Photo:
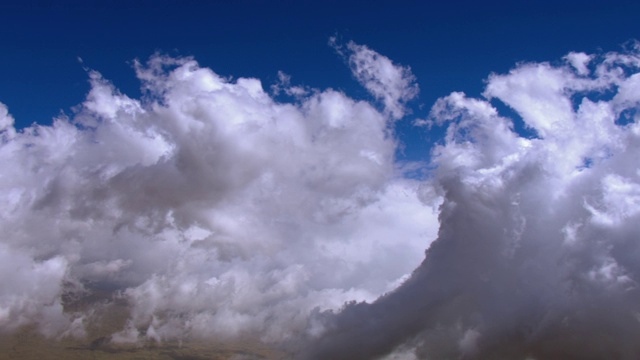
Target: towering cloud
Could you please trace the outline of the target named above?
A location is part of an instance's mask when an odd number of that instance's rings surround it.
[[[640,356],[640,347],[636,340],[640,334],[640,269],[638,262],[640,251],[640,167],[637,159],[640,143],[640,131],[637,112],[640,101],[640,48],[634,44],[629,51],[596,56],[579,53],[569,53],[564,64],[534,63],[521,64],[507,74],[489,76],[483,100],[470,98],[457,92],[439,100],[432,108],[430,120],[447,129],[443,143],[432,148],[435,168],[431,185],[443,195],[438,237],[430,247],[422,264],[402,286],[372,303],[353,302],[337,313],[329,311],[316,314],[316,320],[325,331],[312,337],[306,351],[307,358],[322,359],[420,358],[519,359],[634,359]],[[509,119],[500,115],[493,104],[499,100],[514,110],[519,119]],[[536,135],[527,137],[513,131],[513,121],[520,121]]]
[[[398,143],[392,125],[408,113],[407,104],[419,92],[411,71],[364,46],[353,43],[332,44],[346,58],[355,77],[379,103],[356,101],[340,92],[293,85],[284,72],[269,95],[258,79],[225,79],[191,59],[156,56],[134,67],[143,89],[141,100],[128,97],[97,72],[90,72],[91,91],[71,118],[57,118],[52,125],[16,130],[6,106],[0,104],[0,310],[0,331],[8,332],[31,323],[47,336],[80,336],[100,318],[100,298],[126,303],[126,320],[109,338],[116,343],[204,336],[225,339],[252,334],[267,342],[289,345],[297,359],[431,359],[436,358],[635,359],[640,356],[640,264],[640,169],[636,155],[640,150],[640,47],[633,45],[623,52],[594,55],[572,52],[560,63],[523,63],[507,73],[490,75],[482,99],[455,92],[434,103],[429,118],[415,122],[444,129],[444,138],[432,148],[428,180],[420,181],[404,176],[393,158]],[[499,103],[512,109],[513,119],[499,113]],[[292,102],[277,101],[276,92],[292,96]]]
[[[371,301],[397,286],[419,263],[425,249],[438,231],[435,210],[423,206],[418,196],[419,182],[403,178],[394,163],[395,139],[389,125],[390,118],[367,102],[354,101],[341,92],[315,90],[291,103],[276,102],[257,79],[228,80],[188,58],[157,56],[135,67],[144,92],[142,99],[131,99],[96,72],[90,72],[91,91],[72,118],[57,118],[51,127],[35,125],[17,132],[5,105],[0,106],[0,164],[0,229],[0,329],[7,331],[35,322],[45,334],[79,335],[100,317],[82,299],[98,294],[117,297],[130,304],[129,322],[111,339],[122,342],[192,336],[225,338],[253,333],[268,341],[279,341],[305,329],[312,309],[338,309],[348,300]]]

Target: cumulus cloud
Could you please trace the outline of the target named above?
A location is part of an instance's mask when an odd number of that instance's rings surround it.
[[[135,69],[144,93],[141,99],[129,98],[96,71],[89,71],[91,90],[72,118],[56,118],[51,126],[36,125],[16,132],[6,106],[0,104],[0,165],[0,226],[3,230],[0,249],[0,330],[11,331],[25,324],[36,324],[45,335],[82,334],[82,326],[100,320],[91,305],[69,306],[95,294],[107,294],[128,304],[128,321],[110,338],[116,342],[214,336],[220,339],[253,334],[267,341],[281,341],[307,328],[310,312],[340,308],[346,300],[371,301],[394,288],[416,267],[437,230],[436,210],[422,205],[419,182],[402,178],[393,162],[397,142],[388,129],[391,118],[367,102],[353,100],[341,92],[329,90],[300,94],[288,84],[290,79],[281,72],[281,84],[296,98],[291,102],[278,102],[267,93],[258,79],[242,78],[232,81],[190,59],[155,55],[146,63],[136,62]]]
[[[394,121],[406,114],[406,102],[418,94],[411,71],[362,45],[334,46],[347,58],[355,76],[383,107],[355,100],[338,91],[291,86],[291,79],[283,72],[271,93],[290,95],[290,101],[275,100],[257,79],[228,79],[190,59],[156,55],[134,67],[144,90],[141,99],[129,98],[96,71],[89,71],[91,90],[72,117],[16,131],[7,107],[0,103],[0,227],[0,330],[7,332],[32,323],[45,335],[82,336],[86,326],[100,320],[98,304],[73,302],[99,294],[127,304],[126,318],[110,341],[125,343],[194,337],[225,339],[249,335],[288,346],[299,359],[375,359],[490,358],[533,359],[638,358],[640,329],[639,255],[640,173],[635,154],[640,150],[640,51],[636,45],[622,52],[602,54],[569,53],[562,63],[523,63],[506,74],[491,74],[481,99],[457,91],[436,101],[428,118],[413,120],[415,125],[446,130],[443,140],[431,149],[428,180],[405,179],[395,161]],[[505,118],[494,105],[500,100],[521,119]],[[514,131],[513,120],[522,121],[534,136],[525,136]]]
[[[401,118],[407,113],[406,103],[416,97],[420,90],[410,68],[394,64],[388,57],[380,54],[364,45],[360,45],[350,41],[344,46],[339,44],[333,36],[330,40],[330,44],[338,53],[347,58],[350,67],[354,76],[361,85],[365,87],[370,94],[383,103],[385,111],[396,120]]]
[[[12,116],[8,112],[7,106],[0,102],[0,133],[3,137],[3,139],[7,139],[8,137],[12,137],[15,133],[14,124],[14,120]]]
[[[303,352],[310,359],[434,358],[507,359],[636,359],[640,354],[637,338],[640,334],[639,248],[640,172],[636,156],[640,142],[640,130],[636,113],[640,104],[640,92],[636,91],[640,68],[640,52],[636,46],[628,52],[597,55],[570,53],[563,64],[538,63],[520,64],[507,74],[489,76],[483,99],[471,98],[462,93],[453,93],[435,102],[429,120],[446,128],[445,140],[433,148],[434,175],[429,184],[432,192],[442,194],[438,238],[431,245],[422,264],[402,286],[372,302],[352,302],[339,312],[327,311],[315,314],[316,326],[324,330],[310,336]],[[500,115],[491,101],[501,101],[513,109],[537,136],[525,137],[514,131],[512,120]]]

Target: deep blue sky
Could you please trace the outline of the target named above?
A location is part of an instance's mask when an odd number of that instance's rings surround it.
[[[46,124],[62,110],[70,115],[72,106],[81,102],[89,89],[86,73],[76,59],[81,56],[86,66],[99,71],[123,92],[131,96],[139,96],[138,84],[130,64],[133,58],[145,59],[157,51],[177,55],[193,55],[201,64],[224,76],[259,77],[266,88],[276,80],[278,69],[290,74],[293,82],[320,88],[330,87],[340,89],[357,98],[367,98],[343,62],[327,44],[329,36],[337,35],[345,42],[351,40],[368,46],[398,63],[411,66],[421,88],[420,98],[414,102],[414,117],[424,117],[435,100],[453,91],[464,91],[471,95],[478,95],[489,72],[506,72],[518,61],[557,61],[569,51],[595,52],[617,50],[626,41],[640,38],[640,1],[362,1],[171,1],[63,1],[43,0],[0,5],[0,101],[6,104],[21,128],[34,122]],[[398,132],[406,144],[408,157],[417,159],[428,147],[424,141],[429,135],[423,130],[409,127],[410,119],[398,125]]]

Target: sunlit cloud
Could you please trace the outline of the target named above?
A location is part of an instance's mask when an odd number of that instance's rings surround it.
[[[430,126],[446,127],[445,140],[432,149],[434,172],[429,184],[444,198],[439,213],[440,227],[437,240],[432,243],[422,264],[402,286],[372,303],[354,302],[339,312],[327,311],[316,315],[325,332],[310,337],[303,352],[312,359],[423,358],[508,358],[512,359],[601,358],[635,358],[640,351],[635,339],[640,335],[638,279],[640,275],[637,258],[639,252],[640,176],[637,159],[640,133],[636,113],[640,100],[637,88],[640,57],[637,45],[627,52],[598,55],[570,53],[563,64],[522,63],[506,74],[490,75],[483,99],[472,98],[455,92],[437,101],[431,111]],[[498,100],[511,107],[535,136],[529,138],[514,132],[513,119],[501,116],[493,103]],[[633,120],[624,119],[629,113]]]
[[[412,73],[410,67],[394,64],[391,59],[372,50],[366,46],[357,44],[351,41],[345,45],[339,44],[336,38],[332,37],[329,43],[338,53],[346,58],[354,76],[357,80],[373,97],[382,102],[385,112],[395,119],[401,119],[407,112],[406,103],[418,96],[419,90],[415,77]]]
[[[101,321],[100,303],[87,300],[93,297],[126,304],[126,320],[108,339],[116,344],[191,338],[235,339],[249,335],[290,350],[296,358],[321,359],[540,358],[636,358],[640,351],[639,261],[640,171],[636,159],[640,146],[637,112],[640,102],[640,52],[635,44],[625,51],[600,54],[570,53],[556,63],[519,63],[509,73],[489,75],[481,98],[455,91],[435,101],[428,116],[408,120],[409,102],[419,94],[412,71],[364,45],[329,43],[345,59],[355,78],[372,96],[371,101],[355,100],[343,92],[295,85],[284,70],[269,87],[257,79],[223,77],[192,59],[156,55],[134,66],[143,91],[141,98],[130,98],[97,71],[88,70],[91,90],[72,116],[57,118],[51,126],[35,125],[17,131],[8,107],[0,103],[0,228],[0,329],[6,333],[30,324],[49,337],[83,336],[90,325]],[[401,170],[422,164],[399,164],[394,155],[401,144],[393,128],[403,117],[421,131],[443,132],[442,140],[432,146],[424,180],[409,178]],[[517,133],[515,124],[531,133]],[[500,114],[505,105],[511,114]]]
[[[144,91],[141,99],[130,98],[96,71],[88,70],[92,90],[71,118],[57,118],[51,126],[36,125],[16,132],[6,106],[0,106],[2,176],[0,180],[2,243],[2,289],[0,293],[0,328],[11,330],[35,322],[45,334],[82,333],[82,327],[100,320],[92,308],[72,310],[67,301],[104,291],[129,303],[130,313],[126,327],[111,336],[112,341],[162,340],[189,336],[227,338],[248,334],[278,342],[306,329],[311,311],[340,308],[346,300],[371,301],[397,286],[416,267],[437,230],[437,211],[421,204],[419,183],[399,175],[393,160],[397,142],[390,131],[391,116],[367,102],[354,100],[335,90],[296,91],[286,74],[280,73],[281,90],[297,96],[293,102],[276,102],[258,79],[242,78],[233,81],[199,65],[194,59],[154,55],[147,63],[136,62],[135,69]]]

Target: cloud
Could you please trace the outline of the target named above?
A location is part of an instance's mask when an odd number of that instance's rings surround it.
[[[625,51],[593,55],[571,52],[562,63],[523,63],[506,74],[491,74],[481,99],[457,91],[436,101],[428,118],[415,120],[413,124],[446,130],[443,140],[433,147],[426,181],[404,178],[394,157],[397,145],[392,129],[395,120],[407,114],[406,103],[418,94],[411,71],[361,45],[334,46],[348,60],[356,78],[384,107],[355,100],[338,91],[293,87],[285,72],[271,91],[291,96],[289,101],[274,100],[258,79],[224,77],[190,59],[156,55],[134,67],[144,90],[141,99],[130,98],[96,71],[89,71],[90,93],[71,118],[60,117],[50,126],[35,125],[16,132],[8,108],[0,103],[0,228],[0,331],[8,332],[31,323],[47,336],[82,336],[88,326],[100,321],[100,304],[76,302],[100,295],[128,304],[125,318],[110,340],[123,343],[202,337],[226,339],[249,335],[290,348],[297,358],[324,359],[534,358],[539,359],[638,358],[640,329],[639,255],[640,173],[635,155],[640,149],[638,110],[640,103],[640,52],[635,44]],[[499,101],[511,108],[519,119],[502,116],[494,104]],[[534,136],[516,133],[513,122],[521,120]]]
[[[278,75],[278,82],[272,85],[271,88],[272,93],[276,96],[280,95],[281,92],[289,96],[296,97],[302,97],[309,94],[310,90],[302,86],[291,86],[291,76],[279,70]]]
[[[12,116],[8,112],[7,106],[0,102],[0,134],[2,134],[3,139],[7,139],[14,136],[15,134],[14,124],[14,120]]]
[[[401,119],[407,112],[405,104],[416,97],[420,91],[410,67],[397,66],[388,58],[370,49],[366,46],[357,44],[352,41],[348,42],[345,47],[338,44],[336,38],[332,37],[329,44],[340,54],[348,59],[349,65],[354,76],[360,84],[368,90],[370,94],[383,103],[385,111],[394,119]]]
[[[316,91],[288,102],[277,102],[266,92],[258,79],[242,78],[232,81],[200,65],[193,59],[155,55],[146,63],[135,62],[144,93],[141,99],[129,98],[96,71],[89,71],[91,90],[72,118],[60,117],[50,126],[35,125],[16,132],[6,106],[0,105],[2,140],[0,147],[0,226],[4,231],[0,244],[0,330],[11,331],[24,324],[36,324],[45,335],[82,334],[82,327],[100,321],[96,305],[71,306],[74,300],[106,293],[130,304],[127,323],[111,337],[116,342],[214,336],[222,339],[251,334],[268,341],[281,341],[307,328],[310,312],[340,308],[347,300],[372,300],[397,286],[417,265],[437,230],[437,212],[421,203],[419,182],[400,177],[393,160],[397,142],[389,131],[390,118],[370,104],[332,90]],[[282,72],[281,82],[290,81]]]
[[[443,195],[439,215],[440,225],[438,236],[428,250],[425,259],[402,286],[370,303],[353,301],[338,312],[330,310],[314,314],[317,331],[309,336],[301,351],[309,359],[438,358],[580,359],[637,358],[640,353],[636,340],[640,333],[639,248],[640,174],[636,158],[640,143],[637,110],[640,103],[640,92],[635,91],[640,70],[640,51],[635,47],[626,52],[589,55],[571,53],[562,64],[536,63],[520,64],[507,74],[489,76],[483,100],[471,98],[456,92],[435,102],[429,120],[446,128],[445,140],[432,149],[434,170],[431,191]],[[527,139],[513,130],[512,120],[500,115],[491,101],[501,101],[513,109],[537,136]]]

